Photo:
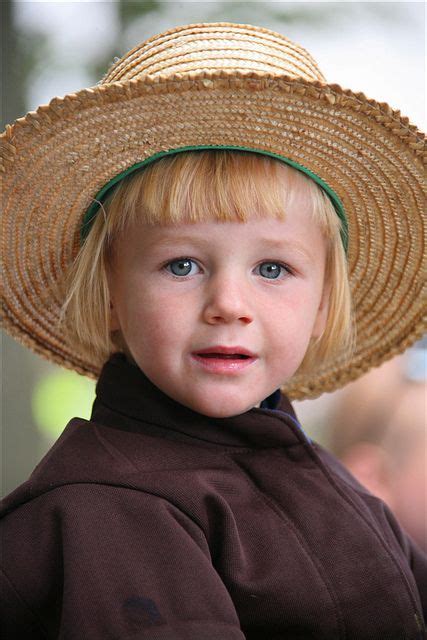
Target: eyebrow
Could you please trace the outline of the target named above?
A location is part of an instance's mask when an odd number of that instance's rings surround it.
[[[209,238],[207,238],[196,236],[164,236],[155,243],[158,245],[174,245],[180,243],[187,243],[210,244]]]
[[[293,249],[307,258],[311,258],[311,253],[304,245],[297,241],[288,242],[286,239],[280,240],[281,239],[266,238],[260,237],[256,242],[257,246],[279,250]],[[194,243],[206,246],[211,246],[211,241],[209,237],[191,236],[179,236],[165,236],[156,242],[156,246],[174,246],[181,243]]]
[[[289,242],[285,239],[282,240],[269,238],[260,238],[259,243],[261,246],[279,250],[283,249],[288,250],[294,250],[306,258],[311,258],[312,256],[311,252],[306,246],[299,242],[294,240]]]

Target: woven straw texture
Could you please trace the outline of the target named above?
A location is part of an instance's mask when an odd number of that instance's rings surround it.
[[[425,157],[424,134],[388,106],[326,82],[309,53],[279,34],[261,28],[244,25],[219,23],[194,25],[172,29],[141,44],[115,64],[99,85],[53,101],[7,127],[1,138],[3,213],[2,253],[3,267],[3,326],[12,336],[52,361],[94,377],[98,369],[69,347],[57,323],[64,298],[64,276],[79,248],[79,229],[83,215],[102,186],[128,167],[161,151],[199,145],[233,145],[284,155],[320,176],[340,196],[349,220],[349,269],[359,343],[350,363],[339,359],[308,375],[298,375],[283,389],[293,398],[305,398],[336,389],[411,345],[425,330],[425,275],[423,268],[425,229],[423,180]]]

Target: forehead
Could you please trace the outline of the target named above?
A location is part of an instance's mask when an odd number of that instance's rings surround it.
[[[120,253],[125,260],[132,255],[175,255],[195,252],[194,257],[201,254],[214,257],[231,259],[232,257],[247,256],[261,252],[266,256],[270,254],[285,257],[291,255],[306,260],[314,259],[323,254],[325,242],[318,224],[312,220],[309,209],[299,206],[298,215],[293,215],[292,211],[283,219],[255,216],[249,218],[246,222],[236,221],[215,221],[172,224],[147,224],[142,220],[136,220],[123,236],[120,243]]]

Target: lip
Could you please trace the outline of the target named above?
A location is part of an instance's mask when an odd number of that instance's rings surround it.
[[[217,345],[203,349],[199,349],[192,353],[195,355],[213,353],[218,353],[228,355],[236,354],[249,356],[250,357],[256,357],[256,355],[247,349],[241,346],[232,346],[228,347],[226,346]]]
[[[232,375],[236,375],[253,364],[258,359],[257,356],[247,349],[240,346],[227,347],[219,345],[199,350],[191,354],[193,361],[202,369],[210,373]],[[234,354],[243,355],[248,357],[242,358],[223,358],[207,357],[203,354],[221,354],[230,356]]]

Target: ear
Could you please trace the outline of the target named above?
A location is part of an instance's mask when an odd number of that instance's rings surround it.
[[[312,338],[320,338],[324,332],[326,327],[327,318],[329,309],[330,295],[330,284],[325,284],[322,295],[320,303],[318,308],[317,315],[313,327]]]
[[[111,262],[107,265],[106,277],[107,275],[107,283],[109,298],[109,327],[111,332],[120,330],[120,324],[118,315],[113,295],[114,289],[113,273],[112,270],[113,268]]]
[[[116,309],[112,300],[110,300],[109,307],[110,318],[109,321],[110,327],[110,331],[117,331],[121,329],[120,324]]]

